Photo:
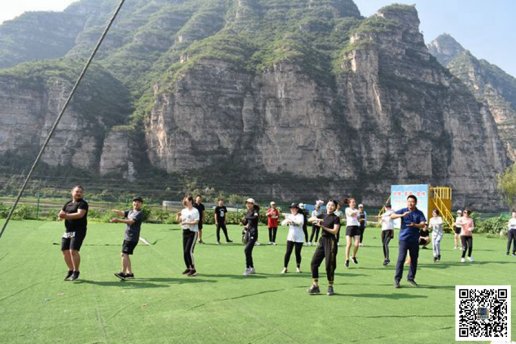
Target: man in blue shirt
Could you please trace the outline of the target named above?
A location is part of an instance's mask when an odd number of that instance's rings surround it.
[[[411,260],[410,267],[407,279],[410,284],[417,287],[417,284],[415,280],[419,250],[419,235],[420,229],[426,225],[426,219],[424,215],[420,210],[416,208],[417,200],[416,196],[410,194],[407,198],[407,208],[400,209],[391,215],[391,219],[396,219],[401,218],[401,225],[399,237],[399,249],[398,260],[396,265],[395,282],[394,284],[395,288],[400,288],[400,283],[403,273],[404,264],[408,250]]]

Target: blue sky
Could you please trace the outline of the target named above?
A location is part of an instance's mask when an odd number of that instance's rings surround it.
[[[476,57],[485,59],[491,63],[496,64],[510,74],[516,77],[516,21],[514,17],[516,13],[516,0],[398,0],[394,1],[388,0],[354,0],[363,16],[369,16],[373,14],[380,8],[394,2],[398,3],[415,4],[418,11],[421,23],[420,29],[424,34],[426,42],[429,42],[442,33],[447,33],[451,35],[461,44],[472,52]],[[11,19],[25,11],[46,10],[60,11],[75,0],[19,0],[15,1],[1,0],[0,5],[0,22]]]

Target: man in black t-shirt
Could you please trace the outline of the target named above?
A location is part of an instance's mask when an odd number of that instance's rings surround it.
[[[202,232],[204,216],[205,207],[202,203],[202,199],[201,195],[197,195],[194,203],[193,206],[194,207],[198,210],[199,214],[198,231],[198,243],[200,244],[204,244],[203,240],[202,239]]]
[[[226,217],[227,209],[224,204],[224,200],[221,198],[219,198],[217,207],[215,209],[214,214],[214,218],[216,226],[216,230],[217,244],[220,244],[220,229],[222,228],[224,234],[226,239],[227,244],[233,241],[229,239],[227,230],[226,225]]]
[[[110,223],[125,223],[126,227],[123,244],[122,245],[121,261],[122,268],[121,272],[113,274],[121,280],[125,280],[129,278],[134,278],[130,257],[129,256],[133,254],[134,249],[138,244],[143,216],[143,212],[142,210],[143,200],[140,196],[133,199],[133,206],[132,210],[125,211],[113,210],[118,216],[124,218],[115,218],[111,219]]]
[[[79,252],[86,234],[87,226],[88,203],[83,198],[84,190],[82,186],[78,185],[72,189],[72,200],[66,203],[58,214],[59,220],[65,220],[65,232],[62,237],[61,249],[68,268],[68,272],[65,278],[66,281],[73,281],[79,278],[80,272],[80,256]]]

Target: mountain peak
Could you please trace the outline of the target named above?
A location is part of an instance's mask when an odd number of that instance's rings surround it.
[[[466,50],[463,46],[454,39],[451,35],[445,33],[440,35],[429,44],[428,45],[429,52],[436,57],[439,62],[444,66],[448,65],[450,61]]]

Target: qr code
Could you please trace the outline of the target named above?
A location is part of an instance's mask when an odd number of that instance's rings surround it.
[[[457,341],[484,341],[488,340],[510,342],[511,330],[511,286],[456,286],[455,292],[456,306],[456,324],[455,328]]]

